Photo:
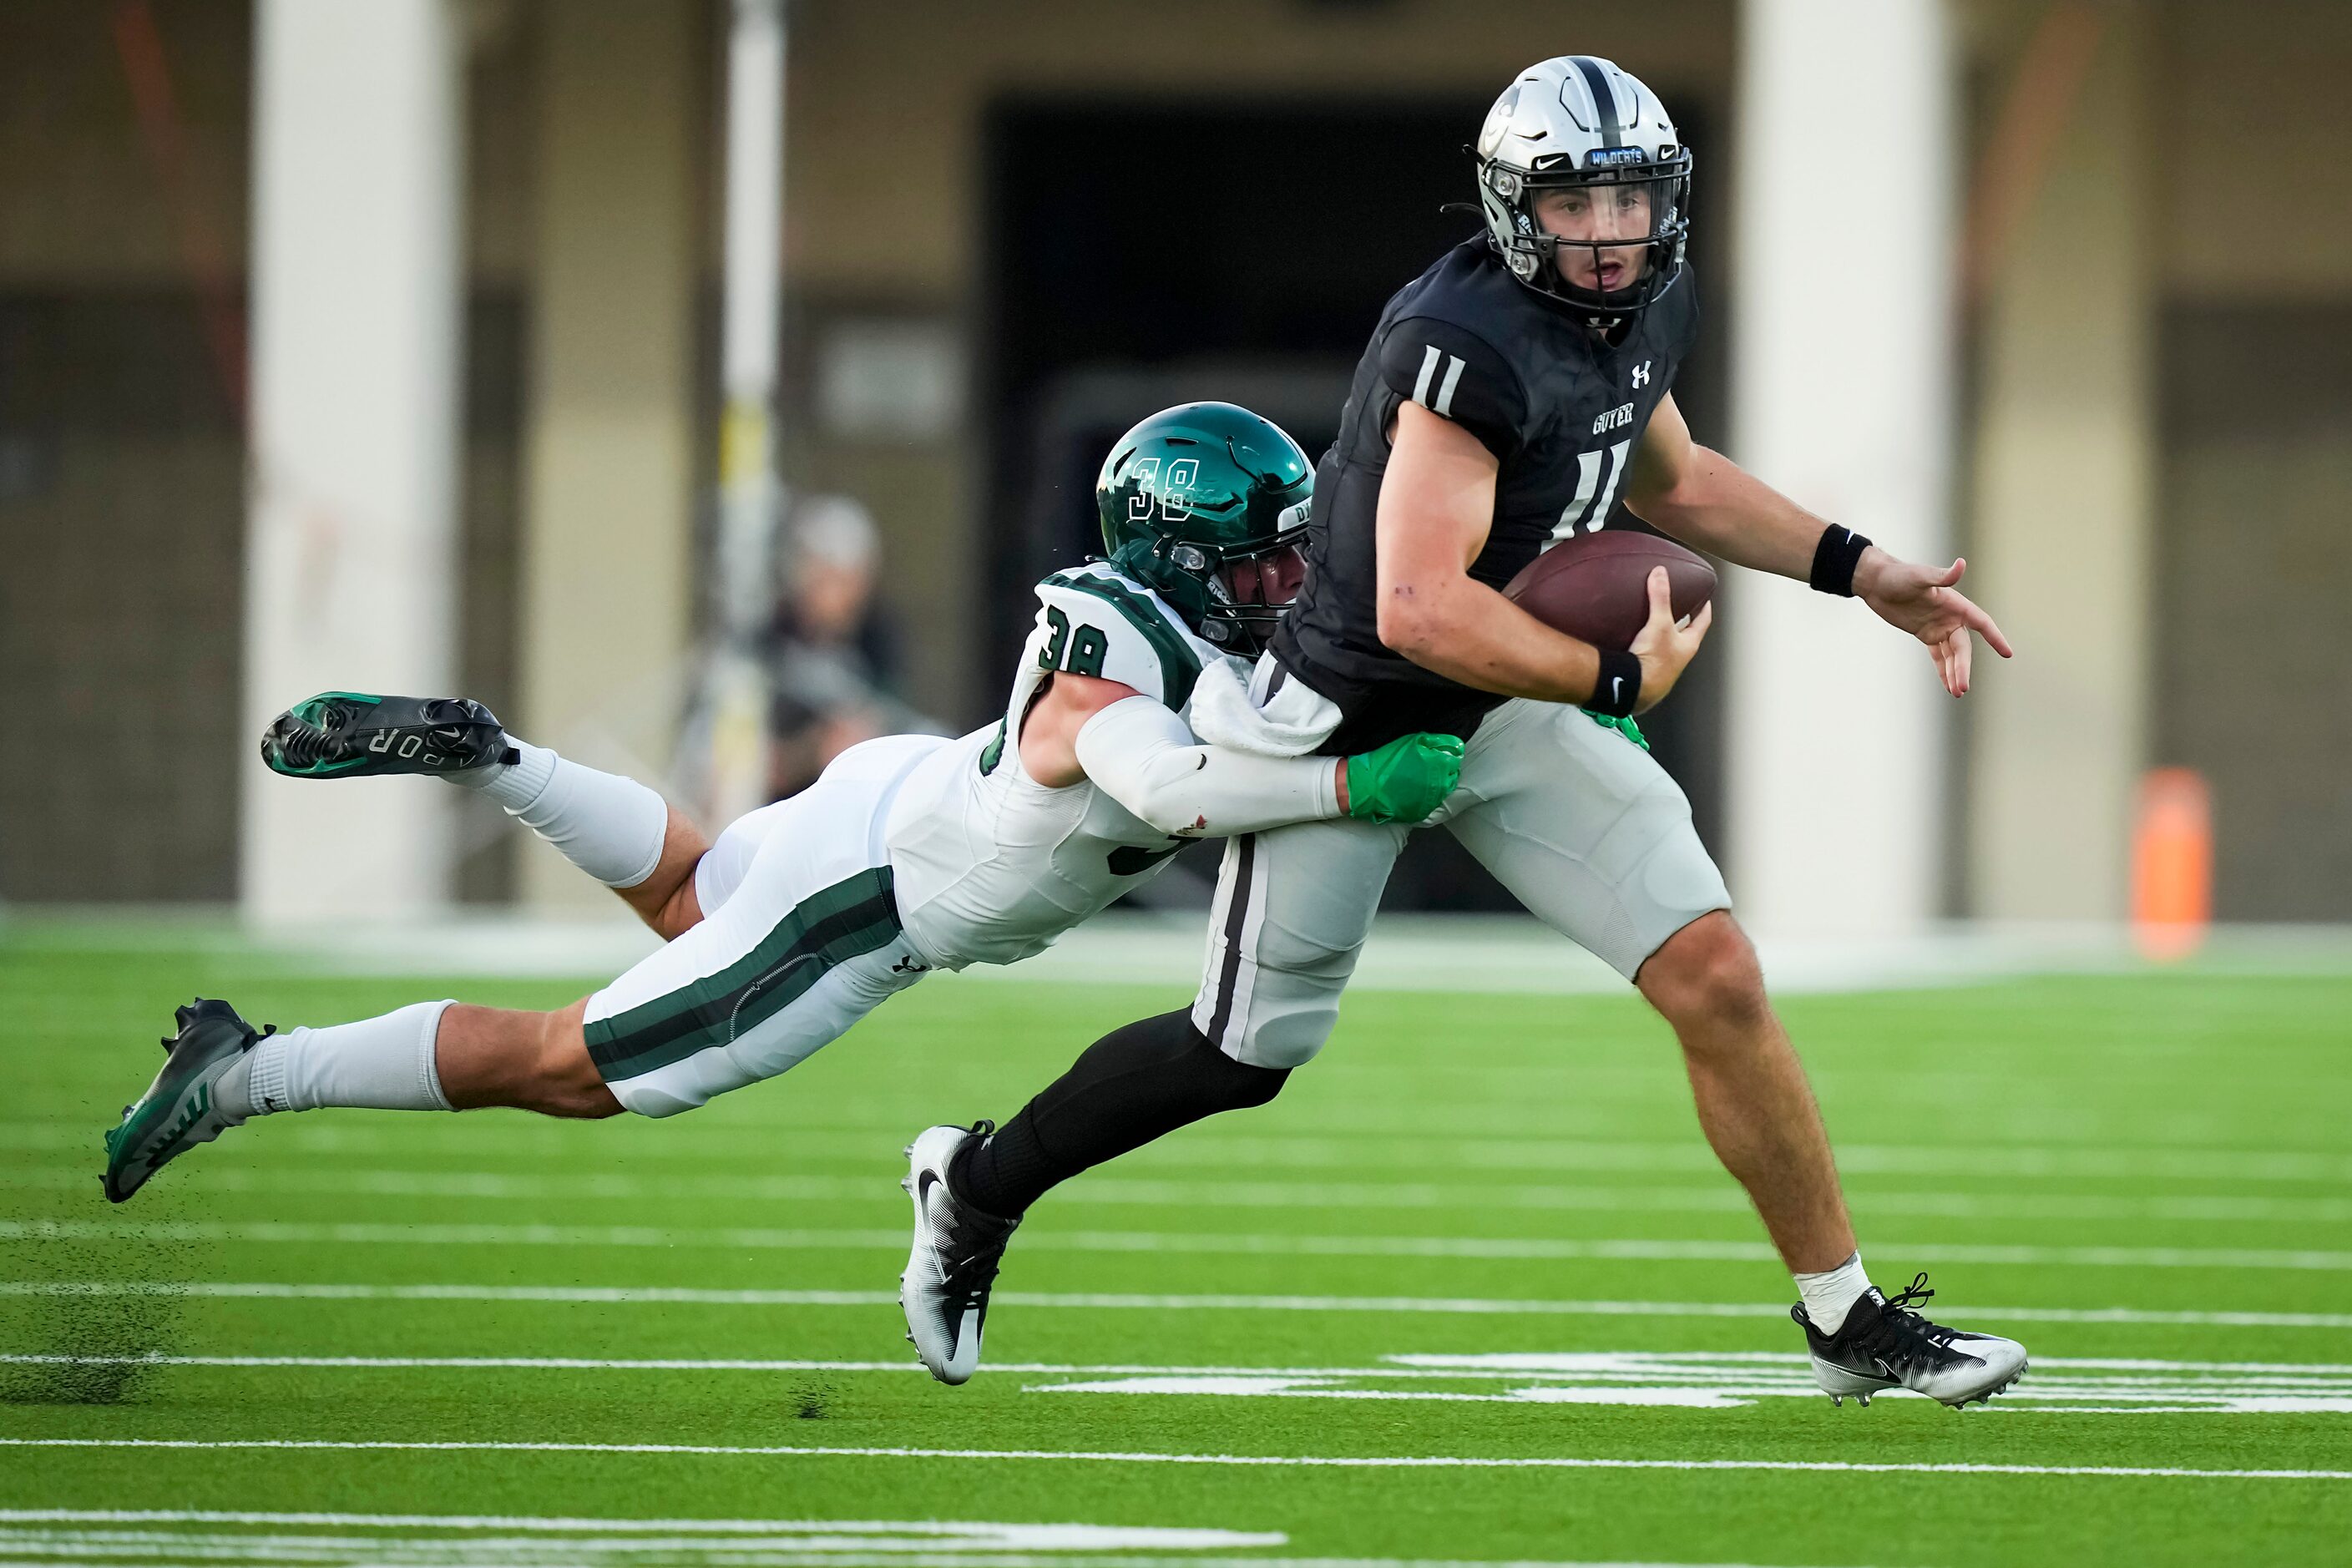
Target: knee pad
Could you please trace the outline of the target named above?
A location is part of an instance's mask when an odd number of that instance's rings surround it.
[[[1319,1053],[1336,1026],[1340,998],[1353,966],[1353,951],[1308,966],[1278,967],[1264,963],[1242,964],[1234,973],[1229,1004],[1223,988],[1203,994],[1189,1015],[1196,1035],[1213,1048],[1238,1064],[1259,1070],[1286,1072],[1309,1061]]]

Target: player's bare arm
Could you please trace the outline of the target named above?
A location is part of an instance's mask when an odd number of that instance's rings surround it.
[[[1580,705],[1593,698],[1601,671],[1601,652],[1592,645],[1547,626],[1467,572],[1488,539],[1500,463],[1475,434],[1412,402],[1398,407],[1391,455],[1380,494],[1376,527],[1380,636],[1384,645],[1415,664],[1473,688],[1507,696]],[[1642,711],[1665,698],[1700,644],[1711,621],[1711,606],[1704,607],[1687,627],[1677,625],[1667,607],[1663,571],[1651,583],[1652,616],[1630,651],[1642,660]]]
[[[1067,788],[1083,781],[1087,775],[1077,758],[1076,736],[1089,720],[1114,703],[1139,694],[1135,688],[1118,681],[1078,674],[1058,674],[1052,676],[1023,722],[1018,746],[1024,767],[1031,778],[1048,788]]]
[[[1662,400],[1635,452],[1625,503],[1631,511],[1663,532],[1738,565],[1806,581],[1830,523],[1767,485],[1719,453],[1695,442],[1670,393]],[[1956,589],[1967,564],[1960,559],[1941,569],[1907,563],[1874,544],[1862,552],[1853,569],[1853,592],[1885,621],[1927,644],[1948,691],[1957,699],[1969,689],[1973,632],[2006,658],[2013,650],[1991,617]]]

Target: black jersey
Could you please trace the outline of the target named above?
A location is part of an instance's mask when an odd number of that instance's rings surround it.
[[[1292,672],[1338,704],[1346,717],[1325,751],[1347,755],[1420,729],[1467,736],[1501,698],[1460,685],[1387,649],[1377,635],[1375,515],[1397,406],[1408,398],[1470,430],[1500,462],[1493,528],[1469,575],[1499,589],[1553,542],[1600,528],[1622,488],[1634,448],[1696,335],[1695,289],[1687,268],[1612,345],[1571,314],[1514,279],[1482,235],[1457,246],[1389,301],[1357,370],[1337,440],[1318,467],[1304,586],[1271,641],[1272,651]]]

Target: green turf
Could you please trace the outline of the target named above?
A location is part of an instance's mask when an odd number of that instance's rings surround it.
[[[903,1258],[899,1145],[928,1121],[1006,1114],[1101,1029],[1177,1001],[1160,992],[930,980],[783,1080],[665,1123],[322,1112],[261,1122],[192,1154],[120,1210],[99,1197],[100,1131],[152,1073],[173,1003],[225,994],[257,1021],[328,1023],[444,994],[521,1006],[561,1003],[581,985],[311,979],[236,954],[81,949],[54,941],[0,949],[9,1104],[0,1132],[0,1437],[103,1443],[0,1448],[0,1509],[1073,1523],[1249,1531],[1285,1542],[1200,1551],[1201,1562],[1237,1556],[1790,1563],[2344,1562],[2352,1534],[2352,1479],[1658,1468],[1358,1468],[925,1457],[120,1447],[123,1441],[519,1442],[1296,1457],[1400,1456],[2351,1471],[2352,980],[2135,976],[1790,1002],[1786,1009],[1841,1147],[1867,1255],[1884,1284],[1927,1267],[1950,1318],[2027,1339],[2038,1365],[2011,1402],[1961,1415],[1906,1396],[1863,1409],[1777,1393],[1802,1375],[1783,1276],[1698,1135],[1670,1037],[1633,999],[1353,995],[1329,1053],[1269,1108],[1182,1133],[1041,1205],[1011,1252],[988,1352],[997,1370],[956,1391],[915,1373],[888,1293]],[[133,1524],[0,1518],[0,1561],[360,1561],[388,1531],[345,1523]],[[89,1357],[183,1356],[652,1358],[887,1363],[876,1369],[143,1366]],[[836,1303],[387,1298],[386,1286],[845,1292]],[[1062,1392],[1062,1386],[1204,1368],[1283,1371],[1293,1394]],[[356,1299],[27,1292],[55,1282],[375,1287]],[[1559,1381],[1384,1358],[1612,1352],[1643,1356]],[[1980,1319],[1970,1308],[2311,1315],[2306,1324]],[[477,1533],[411,1561],[597,1561],[594,1541],[492,1548]],[[1727,1315],[1426,1310],[1429,1301],[1727,1304]],[[864,1554],[790,1542],[730,1548],[736,1563],[913,1561],[867,1536]],[[937,1545],[938,1562],[1128,1561],[1117,1543],[1076,1553]],[[1070,1302],[1102,1295],[1261,1298],[1156,1308]],[[1718,1389],[1717,1408],[1611,1402],[1696,1386]],[[698,1560],[689,1545],[628,1553],[638,1563]],[[1314,1298],[1388,1300],[1373,1311],[1318,1309]]]

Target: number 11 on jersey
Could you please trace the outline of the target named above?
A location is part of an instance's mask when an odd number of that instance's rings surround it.
[[[1630,439],[1613,444],[1605,453],[1597,450],[1577,454],[1578,487],[1571,500],[1563,510],[1552,531],[1554,541],[1568,539],[1581,527],[1588,531],[1598,530],[1605,521],[1625,471],[1627,456],[1632,443]]]

